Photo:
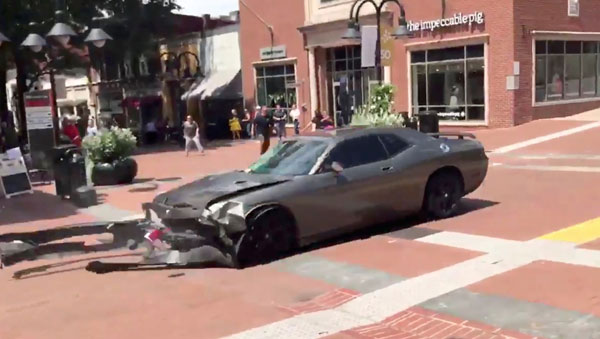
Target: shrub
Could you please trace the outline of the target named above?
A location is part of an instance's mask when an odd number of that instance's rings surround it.
[[[128,157],[132,154],[136,147],[137,140],[130,130],[113,127],[108,131],[96,136],[86,136],[83,140],[83,148],[87,151],[91,161],[96,164],[105,163],[111,163],[116,160],[121,160]]]
[[[390,126],[401,127],[406,124],[402,115],[394,111],[393,106],[394,102],[393,99],[395,88],[391,85],[387,84],[385,85],[378,85],[374,87],[369,97],[368,104],[358,108],[352,118],[351,126],[365,126],[377,127]]]

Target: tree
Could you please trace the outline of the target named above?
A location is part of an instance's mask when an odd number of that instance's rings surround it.
[[[90,51],[83,41],[88,28],[102,26],[115,40],[106,46],[107,52],[121,61],[126,52],[136,55],[145,50],[160,36],[168,36],[172,25],[172,11],[179,8],[174,0],[58,0],[54,1],[42,0],[1,0],[0,5],[0,30],[13,42],[0,47],[0,112],[6,111],[6,70],[14,67],[17,71],[17,89],[19,94],[18,107],[22,138],[26,135],[23,93],[27,90],[27,79],[35,78],[43,67],[47,66],[45,52],[57,61],[51,66],[59,71],[82,66],[89,67],[91,62]],[[68,46],[59,46],[53,41],[43,53],[35,53],[21,48],[20,44],[30,32],[43,35],[51,29],[56,19],[65,20],[79,35],[71,40]],[[54,18],[55,10],[62,8],[66,10],[64,18]]]

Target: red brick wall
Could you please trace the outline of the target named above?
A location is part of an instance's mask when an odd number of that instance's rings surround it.
[[[304,24],[304,2],[299,0],[279,0],[275,1],[259,0],[244,0],[248,7],[240,2],[240,43],[242,62],[243,93],[246,107],[250,108],[256,106],[255,98],[256,94],[254,70],[252,63],[260,61],[260,49],[271,45],[270,33],[265,25],[257,16],[273,27],[274,35],[274,45],[286,45],[288,58],[297,58],[296,71],[296,81],[303,84],[298,90],[297,100],[300,107],[305,102],[310,113],[310,85],[308,69],[308,57],[304,47],[304,38],[297,28]],[[303,121],[310,121],[310,114],[306,113],[301,122],[302,127],[307,124]]]
[[[533,107],[532,102],[533,81],[532,77],[533,73],[532,39],[531,30],[566,31],[596,32],[600,31],[600,20],[598,20],[598,10],[600,10],[600,0],[580,0],[580,17],[568,17],[567,12],[568,0],[515,0],[515,6],[515,55],[515,59],[521,62],[521,70],[520,89],[517,93],[515,105],[517,123],[523,123],[535,119],[567,116],[600,107],[600,102],[575,103]],[[524,25],[525,33],[524,35],[522,25]]]
[[[395,62],[393,66],[392,82],[399,87],[396,100],[398,110],[406,111],[409,107],[407,90],[408,80],[405,43],[410,43],[467,37],[475,35],[489,34],[487,70],[489,89],[488,93],[489,103],[488,111],[489,119],[489,127],[503,127],[512,125],[514,120],[514,94],[506,89],[506,76],[512,74],[514,53],[513,46],[513,0],[492,1],[470,0],[446,1],[445,17],[450,18],[456,13],[470,14],[476,11],[484,12],[485,20],[484,25],[475,25],[469,30],[468,26],[461,26],[454,28],[442,28],[423,36],[398,41],[395,50]],[[417,2],[403,2],[408,20],[416,21],[425,20],[432,20],[442,18],[442,11],[441,0],[421,0]]]

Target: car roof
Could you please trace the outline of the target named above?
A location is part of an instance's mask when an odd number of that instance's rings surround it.
[[[411,143],[418,143],[432,139],[432,137],[428,135],[409,128],[389,127],[368,127],[364,128],[356,127],[349,127],[347,128],[343,128],[332,130],[318,130],[304,134],[294,138],[303,139],[318,139],[327,140],[335,142],[340,142],[347,139],[365,135],[390,133],[394,134]]]

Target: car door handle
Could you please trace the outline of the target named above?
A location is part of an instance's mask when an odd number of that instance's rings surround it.
[[[394,168],[392,166],[388,166],[386,167],[382,167],[381,170],[385,172],[390,171]]]

